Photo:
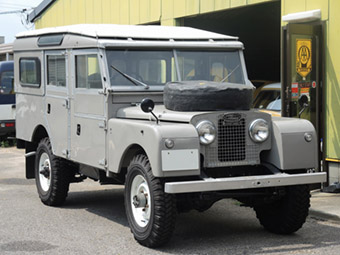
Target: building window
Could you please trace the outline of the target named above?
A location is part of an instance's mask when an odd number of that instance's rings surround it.
[[[80,55],[76,56],[76,88],[98,89],[102,88],[102,84],[100,70],[98,60],[98,58],[96,54],[91,54],[89,55]]]
[[[47,84],[57,86],[66,87],[66,67],[65,56],[55,55],[48,55],[47,58]]]
[[[20,82],[22,86],[25,86],[40,87],[40,60],[37,58],[20,58],[19,62]]]

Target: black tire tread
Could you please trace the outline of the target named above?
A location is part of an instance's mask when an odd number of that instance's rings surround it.
[[[287,194],[280,200],[271,203],[253,207],[259,220],[261,225],[267,230],[273,233],[280,234],[290,234],[295,232],[300,229],[305,222],[308,215],[310,204],[310,191],[308,185],[300,185],[294,186],[287,187]]]
[[[132,224],[129,222],[131,231],[134,235],[134,237],[138,242],[144,246],[152,248],[158,247],[168,242],[171,237],[175,227],[176,218],[176,214],[177,214],[175,197],[173,195],[165,193],[163,189],[163,184],[160,179],[153,176],[149,160],[144,154],[139,154],[132,159],[128,168],[128,174],[135,165],[142,166],[145,170],[146,174],[151,184],[149,188],[150,188],[150,192],[153,192],[154,210],[154,216],[152,222],[152,228],[148,237],[141,239],[134,232]],[[125,206],[131,206],[126,202]]]
[[[69,165],[66,160],[53,155],[52,151],[52,147],[50,141],[50,139],[46,137],[41,140],[37,150],[38,152],[40,147],[44,147],[48,149],[48,153],[50,158],[51,169],[52,175],[50,187],[50,190],[47,195],[41,194],[38,189],[39,196],[41,200],[45,205],[52,206],[58,206],[62,205],[65,201],[68,194],[70,181],[72,174],[72,169],[70,169]],[[38,176],[36,176],[37,185],[41,185],[39,183]]]
[[[216,82],[200,81],[183,81],[181,82],[170,82],[165,85],[163,97],[164,105],[167,109],[175,111],[207,111],[230,110],[249,110],[252,104],[253,90],[253,85],[240,85],[242,84],[235,85]]]

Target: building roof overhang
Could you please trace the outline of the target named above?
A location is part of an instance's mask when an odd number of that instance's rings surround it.
[[[37,7],[33,9],[33,11],[29,14],[28,18],[30,22],[34,22],[51,4],[57,0],[43,0]]]

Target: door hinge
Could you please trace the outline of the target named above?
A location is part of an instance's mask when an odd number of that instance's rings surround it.
[[[65,103],[64,101],[63,105],[66,109],[70,109],[70,101],[67,99],[65,99]]]
[[[107,95],[106,88],[102,88],[104,89],[99,89],[98,92],[99,95]]]
[[[99,165],[104,167],[106,170],[107,166],[107,162],[105,158],[101,160],[99,160]]]
[[[107,121],[105,120],[102,121],[98,123],[99,128],[103,128],[106,132],[107,130]]]
[[[69,150],[65,149],[62,151],[62,153],[68,160],[70,158],[70,154]]]

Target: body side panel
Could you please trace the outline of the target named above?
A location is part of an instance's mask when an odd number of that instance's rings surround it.
[[[197,161],[193,165],[198,166],[194,169],[189,170],[186,163],[183,162],[183,168],[188,170],[179,171],[178,169],[181,163],[177,162],[174,172],[168,169],[165,173],[162,168],[162,151],[170,150],[164,146],[165,139],[169,138],[173,140],[175,145],[171,150],[192,150],[193,154],[199,151],[199,142],[196,129],[191,124],[178,124],[164,123],[156,124],[156,122],[150,121],[115,119],[113,119],[108,121],[108,154],[109,152],[108,167],[109,171],[117,173],[119,171],[125,154],[130,147],[137,144],[142,147],[149,158],[154,176],[158,177],[173,176],[178,176],[199,175],[200,171],[199,168],[199,153],[192,159]]]

